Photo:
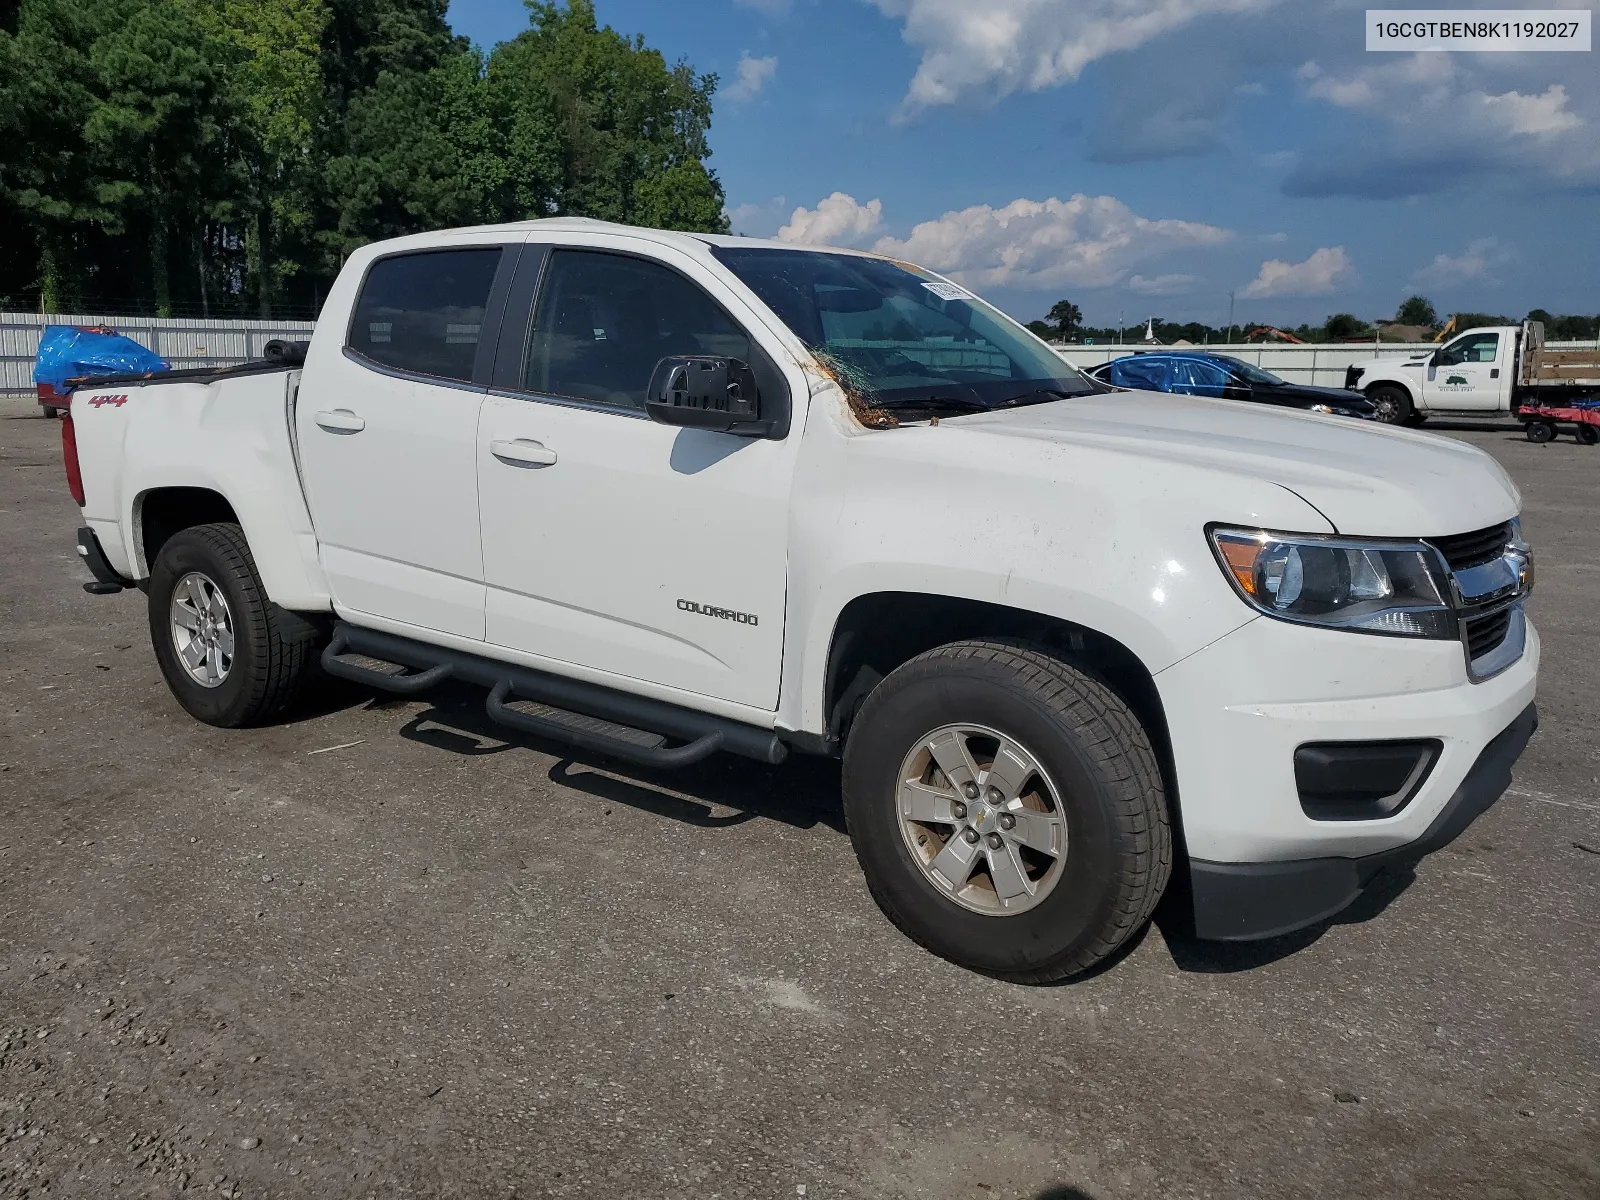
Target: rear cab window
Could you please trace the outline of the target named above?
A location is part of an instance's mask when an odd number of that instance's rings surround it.
[[[377,259],[368,270],[354,310],[346,344],[351,352],[381,367],[451,381],[471,383],[490,295],[503,251],[500,246],[432,250]]]

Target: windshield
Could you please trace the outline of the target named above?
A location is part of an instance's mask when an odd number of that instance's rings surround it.
[[[977,410],[1040,402],[1103,390],[1042,344],[975,296],[910,266],[875,257],[797,250],[727,247],[714,249],[715,256],[757,294],[813,351],[843,366],[874,403],[885,407]]]
[[[1229,364],[1230,368],[1250,382],[1272,385],[1283,385],[1284,381],[1278,377],[1256,366],[1231,356],[1217,355],[1216,358]]]

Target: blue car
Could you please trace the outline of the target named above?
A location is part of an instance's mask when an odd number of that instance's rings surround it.
[[[1263,403],[1362,419],[1376,419],[1376,408],[1357,391],[1292,383],[1234,357],[1205,352],[1180,350],[1140,353],[1120,358],[1087,371],[1096,380],[1121,388],[1168,392]]]

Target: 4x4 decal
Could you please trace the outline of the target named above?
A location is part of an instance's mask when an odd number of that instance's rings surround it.
[[[120,408],[130,399],[126,393],[117,395],[106,395],[96,396],[87,401],[90,407],[98,408],[109,405]]]

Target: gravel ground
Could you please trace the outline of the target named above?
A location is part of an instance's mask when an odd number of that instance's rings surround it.
[[[1594,736],[1600,449],[1526,444],[1512,427],[1456,433],[1500,458],[1526,491],[1527,526],[1540,554],[1534,616],[1545,638],[1542,725],[1508,797],[1400,889],[1327,927],[1243,949],[1203,945],[1157,926],[1115,968],[1076,986],[1029,990],[950,968],[901,938],[871,905],[842,828],[835,764],[803,759],[773,770],[727,757],[669,777],[617,770],[502,737],[470,690],[399,702],[341,689],[279,727],[228,733],[193,723],[172,702],[155,668],[139,593],[97,599],[82,592],[55,426],[15,403],[0,413],[0,1188],[4,1196],[914,1197],[1143,1199],[1154,1196],[1590,1197],[1600,1196],[1600,742]]]

